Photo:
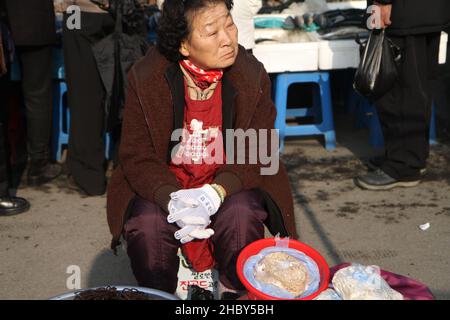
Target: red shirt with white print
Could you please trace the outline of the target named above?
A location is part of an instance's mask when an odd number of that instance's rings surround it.
[[[172,159],[169,168],[173,172],[184,189],[201,187],[205,184],[212,183],[217,170],[222,166],[225,160],[222,135],[222,97],[221,82],[219,81],[212,96],[207,100],[192,100],[189,96],[187,85],[185,81],[185,102],[182,140],[176,154]]]

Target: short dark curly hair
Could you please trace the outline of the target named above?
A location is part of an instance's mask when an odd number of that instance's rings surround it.
[[[211,4],[221,3],[225,3],[226,7],[231,10],[233,6],[233,0],[165,0],[162,9],[162,14],[158,22],[157,33],[157,48],[169,61],[176,62],[182,60],[183,57],[179,51],[182,41],[185,40],[190,33],[190,21],[188,21],[188,15],[196,11],[204,8]]]

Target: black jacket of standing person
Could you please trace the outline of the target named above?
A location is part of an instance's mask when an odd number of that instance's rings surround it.
[[[5,0],[7,10],[9,18],[10,26],[15,45],[18,46],[37,46],[54,44],[56,41],[56,36],[55,17],[53,7],[53,0]],[[31,24],[34,28],[29,28]]]
[[[400,36],[422,34],[438,32],[450,26],[450,0],[429,0],[425,1],[421,0],[379,0],[375,2],[382,4],[392,4],[392,13],[391,18],[392,24],[386,31],[391,35]],[[374,0],[368,0],[368,5],[373,4]]]

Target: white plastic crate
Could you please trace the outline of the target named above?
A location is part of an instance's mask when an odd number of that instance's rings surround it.
[[[359,45],[353,40],[333,40],[331,41],[320,41],[319,46],[319,69],[324,70],[329,70],[351,68],[357,68],[359,64],[360,59],[359,52]]]
[[[365,0],[361,1],[355,1],[337,2],[333,2],[327,3],[329,10],[344,9],[350,9],[354,8],[359,9],[363,9],[367,8],[367,1]]]
[[[304,32],[300,34],[294,35],[288,31],[280,29],[261,29],[257,31],[257,39],[265,38],[276,39],[279,41],[268,41],[257,44],[253,51],[256,58],[263,63],[267,72],[272,73],[290,72],[313,71],[318,70],[318,62],[319,42],[313,33],[308,33]]]

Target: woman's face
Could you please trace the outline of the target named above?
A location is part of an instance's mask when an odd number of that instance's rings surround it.
[[[191,32],[186,40],[183,41],[180,48],[180,52],[183,56],[187,57],[197,66],[205,70],[214,69],[222,69],[231,66],[234,62],[237,56],[238,50],[238,43],[237,39],[238,31],[226,6],[224,3],[220,3],[210,5],[192,14],[190,18],[190,28]]]

